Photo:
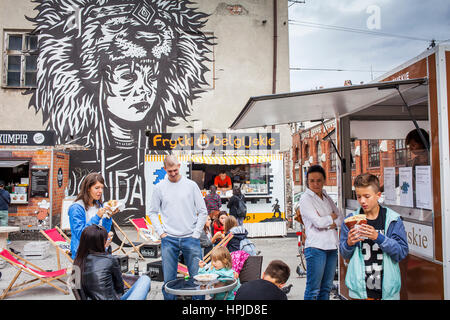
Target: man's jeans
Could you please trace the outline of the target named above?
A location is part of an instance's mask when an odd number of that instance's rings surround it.
[[[304,300],[329,300],[329,297],[335,275],[338,257],[337,250],[325,250],[309,247],[304,250],[307,265],[306,272],[307,274],[306,287],[304,295]]]
[[[0,226],[8,226],[8,210],[0,210]]]
[[[146,300],[147,295],[150,290],[151,285],[151,281],[149,277],[145,275],[141,275],[135,283],[121,298],[121,300]]]
[[[161,239],[161,250],[162,266],[164,278],[164,284],[171,280],[177,279],[177,270],[179,254],[181,250],[191,278],[197,275],[199,267],[198,264],[202,257],[202,252],[200,244],[200,240],[192,237],[178,238],[167,236]],[[162,292],[165,300],[175,300],[176,298],[174,295],[166,293],[163,286]],[[201,299],[205,296],[194,296],[193,299]]]

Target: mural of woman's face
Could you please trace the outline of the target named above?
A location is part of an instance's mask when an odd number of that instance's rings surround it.
[[[137,121],[142,121],[151,109],[156,98],[157,80],[152,65],[132,62],[133,63],[126,63],[115,66],[110,77],[111,81],[108,85],[109,87],[109,94],[106,99],[107,108],[113,114],[121,119],[134,122]]]

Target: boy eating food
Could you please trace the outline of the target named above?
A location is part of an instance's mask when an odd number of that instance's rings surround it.
[[[378,202],[381,196],[379,179],[371,174],[365,173],[357,176],[354,183],[357,199],[361,207],[349,215],[349,217],[360,214],[366,214],[367,224],[361,224],[358,229],[354,227],[349,230],[348,226],[344,222],[341,227],[340,238],[340,252],[343,258],[349,261],[345,279],[345,283],[349,290],[349,298],[358,299],[391,300],[400,298],[401,279],[399,262],[408,255],[408,244],[405,229],[400,215],[389,208],[380,206]]]

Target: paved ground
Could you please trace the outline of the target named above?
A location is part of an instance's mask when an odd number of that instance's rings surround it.
[[[263,257],[263,271],[273,259],[280,259],[289,265],[291,269],[291,275],[287,283],[293,285],[288,296],[288,300],[303,300],[306,278],[298,276],[295,270],[298,264],[297,251],[297,237],[272,237],[270,238],[253,238],[252,240]],[[66,295],[47,285],[43,285],[6,298],[12,300],[74,300],[72,293]],[[51,247],[49,256],[44,260],[29,260],[34,264],[45,270],[56,270],[57,268],[55,248]],[[17,271],[14,267],[8,265],[0,270],[3,274],[0,280],[0,292],[7,287],[9,283]],[[147,299],[154,300],[162,300],[163,298],[161,290],[162,282],[156,281],[152,281],[151,290]],[[19,252],[23,252],[23,246],[29,241],[14,241],[8,246]],[[139,262],[140,270],[146,270],[146,264],[160,259],[148,259]],[[129,261],[129,269],[132,269],[137,255],[133,253]],[[132,229],[124,228],[133,240],[136,238],[136,234]],[[61,261],[63,267],[70,267],[70,263],[62,256]],[[26,275],[20,275],[19,282],[32,278]]]

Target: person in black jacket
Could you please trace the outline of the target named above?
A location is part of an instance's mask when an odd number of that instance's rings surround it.
[[[234,186],[233,189],[233,195],[229,200],[227,207],[228,207],[230,211],[229,210],[230,215],[235,217],[238,222],[238,225],[243,225],[243,221],[245,220],[245,214],[244,216],[240,216],[239,211],[239,203],[241,200],[245,202],[245,198],[243,194],[242,194],[239,186]]]
[[[145,300],[150,289],[150,278],[145,275],[140,276],[133,286],[124,294],[124,284],[120,267],[119,262],[116,257],[106,252],[105,249],[109,244],[107,243],[108,233],[104,227],[95,224],[89,226],[84,229],[81,235],[80,242],[76,257],[74,261],[74,267],[75,283],[81,284],[82,294],[88,300]]]
[[[263,274],[261,279],[250,281],[243,284],[241,286],[236,293],[235,300],[287,300],[287,296],[282,289],[286,283],[290,275],[290,269],[287,264],[280,260],[272,260],[263,273]]]
[[[0,226],[8,226],[8,208],[11,201],[9,192],[4,189],[4,182],[0,180]]]

